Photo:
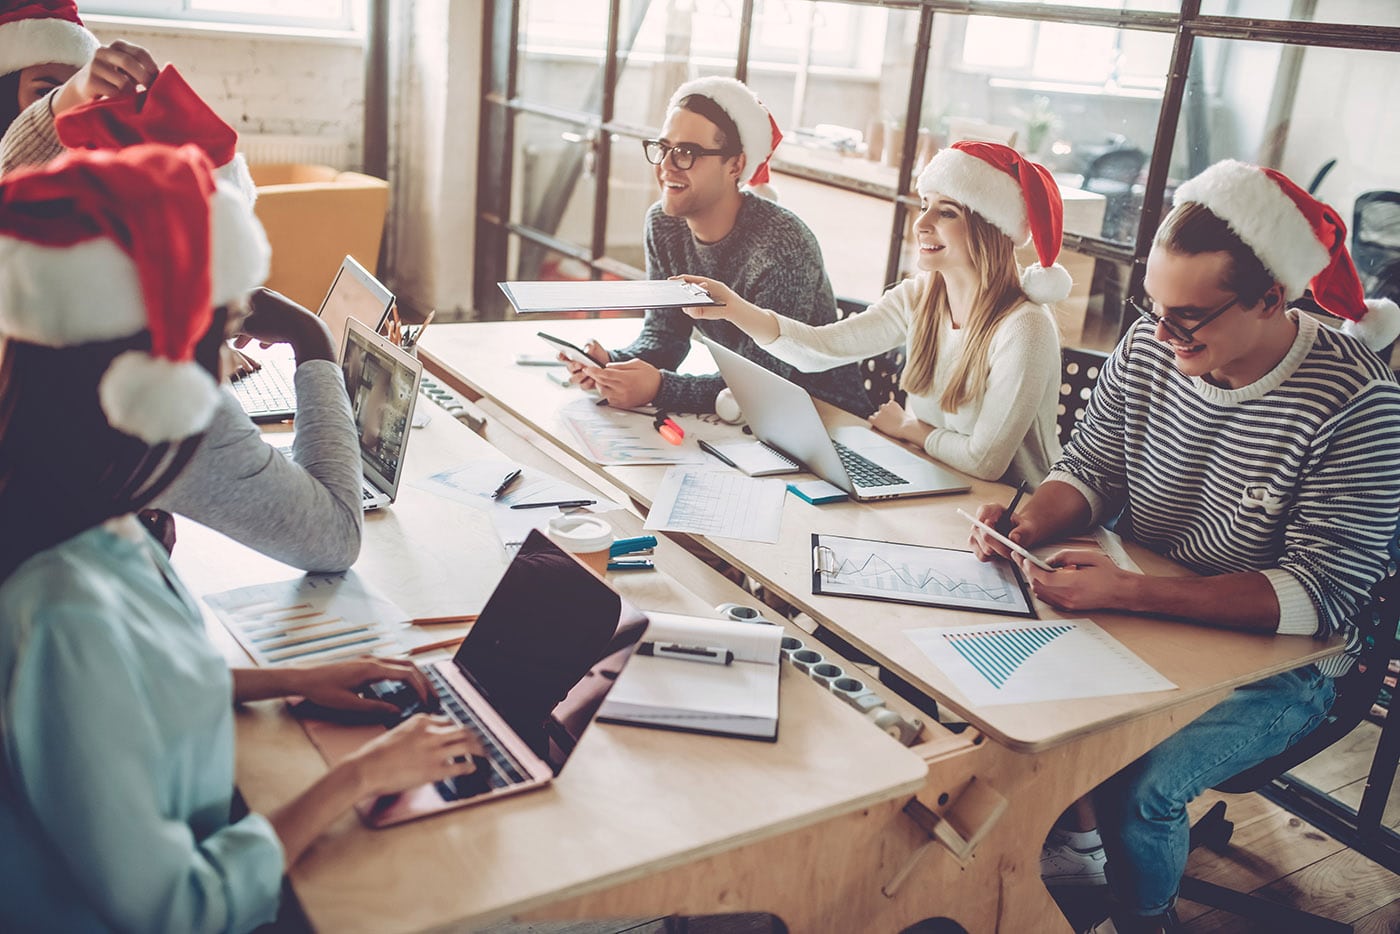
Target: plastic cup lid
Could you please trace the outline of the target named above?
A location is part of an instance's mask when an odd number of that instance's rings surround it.
[[[565,515],[552,518],[548,523],[549,536],[565,550],[574,553],[588,553],[608,549],[614,540],[614,533],[609,523],[599,517],[586,515]]]

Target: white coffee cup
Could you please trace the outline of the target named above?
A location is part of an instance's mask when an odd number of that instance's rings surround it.
[[[605,575],[610,557],[610,547],[614,540],[614,532],[609,523],[601,517],[593,515],[562,515],[549,520],[547,532],[549,538],[565,551],[573,555],[598,574]]]

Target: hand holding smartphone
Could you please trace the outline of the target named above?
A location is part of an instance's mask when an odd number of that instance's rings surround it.
[[[1043,570],[1054,572],[1056,568],[1032,553],[1021,545],[1013,541],[990,525],[976,518],[959,507],[957,513],[969,520],[974,525],[1008,547],[1014,552],[1030,561],[1036,566]]]
[[[546,333],[540,330],[537,335],[554,346],[569,359],[583,366],[596,367],[606,366],[590,356],[583,350],[570,342]]]

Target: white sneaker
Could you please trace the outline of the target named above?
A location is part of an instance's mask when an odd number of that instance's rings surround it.
[[[1047,886],[1102,886],[1107,885],[1104,868],[1106,861],[1105,851],[1101,846],[1087,851],[1077,850],[1066,843],[1058,842],[1053,838],[1042,848],[1041,863],[1041,875]]]

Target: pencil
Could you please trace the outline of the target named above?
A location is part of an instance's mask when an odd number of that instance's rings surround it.
[[[412,647],[406,653],[411,656],[422,654],[440,649],[454,648],[462,642],[463,638],[459,636]]]
[[[478,618],[478,614],[465,614],[461,615],[426,618],[414,618],[409,621],[411,625],[424,626],[466,624],[474,623]]]

